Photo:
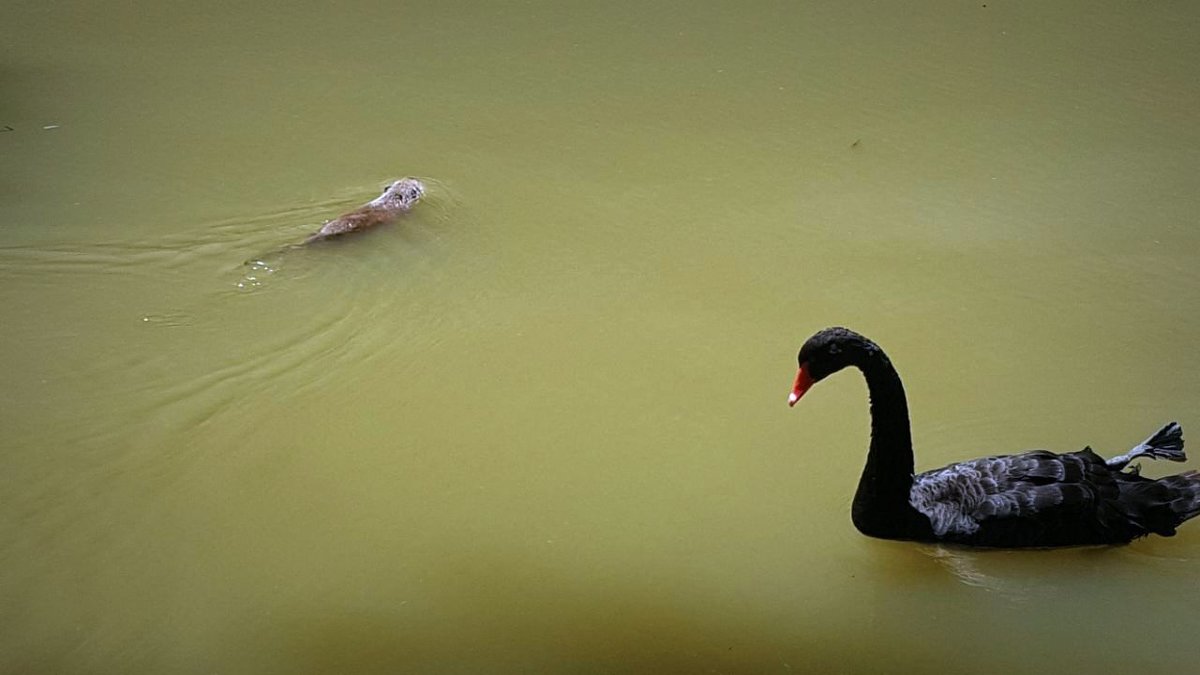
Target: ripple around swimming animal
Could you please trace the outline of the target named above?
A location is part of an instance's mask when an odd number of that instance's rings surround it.
[[[429,267],[430,255],[437,250],[437,209],[424,209],[405,220],[405,228],[391,228],[334,246],[295,252],[248,293],[229,278],[244,279],[244,254],[311,233],[321,216],[345,207],[334,204],[318,204],[247,219],[229,219],[186,233],[157,239],[0,248],[0,279],[12,289],[28,284],[48,284],[76,297],[81,309],[62,316],[62,336],[49,336],[47,377],[58,397],[69,396],[73,402],[62,408],[60,439],[95,446],[121,444],[131,466],[180,430],[235,418],[249,425],[255,416],[244,408],[263,399],[278,401],[322,385],[347,363],[378,358],[397,339],[420,343],[422,322],[436,321],[436,313],[403,291],[407,285],[436,282],[437,272]],[[47,343],[47,335],[30,333],[40,321],[12,327],[14,344]],[[82,339],[88,339],[89,357],[75,361]],[[89,348],[105,344],[103,359],[92,357]],[[26,441],[36,442],[36,430],[28,429]]]

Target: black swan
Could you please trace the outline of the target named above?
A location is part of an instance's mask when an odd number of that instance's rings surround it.
[[[1125,454],[1106,461],[1088,448],[1063,455],[1041,450],[1015,455],[986,457],[915,475],[908,409],[900,377],[883,350],[866,337],[845,328],[831,328],[818,332],[806,341],[798,353],[799,370],[788,403],[793,406],[813,384],[851,365],[862,371],[870,394],[871,438],[866,464],[852,506],[852,522],[862,534],[882,538],[993,547],[1045,547],[1125,543],[1150,533],[1171,537],[1181,523],[1200,514],[1200,474],[1196,470],[1155,480],[1140,476],[1137,467],[1124,470],[1136,458],[1184,461],[1182,430],[1174,421]]]

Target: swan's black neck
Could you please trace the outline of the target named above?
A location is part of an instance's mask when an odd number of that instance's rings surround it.
[[[921,529],[928,528],[928,519],[920,515],[909,503],[909,494],[913,483],[914,460],[907,403],[900,377],[885,354],[876,347],[876,351],[870,352],[855,364],[863,373],[870,394],[871,436],[869,452],[853,503],[852,516],[855,526],[864,534],[889,538],[911,538],[919,536]]]

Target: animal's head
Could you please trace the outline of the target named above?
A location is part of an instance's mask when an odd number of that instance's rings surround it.
[[[871,359],[881,358],[886,359],[879,347],[863,336],[851,330],[840,327],[833,327],[821,331],[815,334],[804,343],[798,354],[799,371],[789,398],[789,405],[794,405],[811,386],[832,374],[852,365],[860,366]]]
[[[393,182],[385,191],[383,197],[386,199],[399,201],[404,208],[410,207],[423,197],[425,192],[425,188],[422,182],[416,178],[408,177]]]

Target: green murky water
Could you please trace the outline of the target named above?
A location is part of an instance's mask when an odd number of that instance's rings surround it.
[[[855,534],[847,512],[867,443],[865,387],[850,374],[829,381],[791,412],[784,404],[800,341],[824,325],[849,324],[887,347],[909,387],[919,470],[970,457],[1037,447],[1122,451],[1172,418],[1199,430],[1200,212],[1200,9],[1181,3],[986,3],[341,3],[330,6],[9,2],[0,25],[0,659],[0,673],[793,672],[1190,672],[1200,654],[1200,524],[1119,549],[984,553],[875,541]],[[404,222],[340,245],[286,252],[267,273],[242,261],[297,240],[403,174],[425,177],[431,194]]]

